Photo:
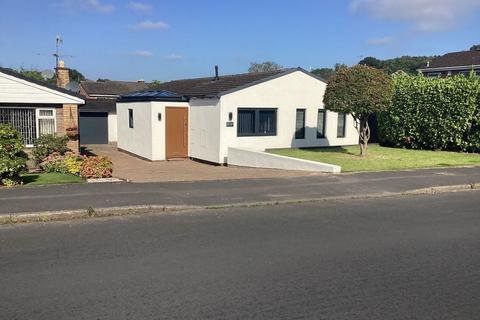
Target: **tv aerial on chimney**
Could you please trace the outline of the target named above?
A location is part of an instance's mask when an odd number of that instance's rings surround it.
[[[54,53],[48,54],[37,53],[37,55],[45,55],[54,56],[55,58],[55,64],[54,68],[57,68],[58,66],[59,61],[61,58],[68,57],[72,58],[75,56],[66,54],[60,54],[60,45],[63,44],[63,39],[59,36],[61,35],[57,35],[56,38],[56,48]]]

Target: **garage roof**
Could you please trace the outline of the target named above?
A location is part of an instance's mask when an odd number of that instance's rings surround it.
[[[221,76],[217,79],[212,77],[178,80],[168,82],[160,84],[156,88],[176,93],[176,94],[191,97],[219,96],[238,90],[280,77],[296,71],[301,71],[321,81],[325,81],[301,68],[291,68],[265,72],[249,73],[230,75],[225,75]]]
[[[132,92],[147,89],[148,85],[144,82],[140,81],[136,82],[122,81],[117,81],[110,80],[106,81],[81,81],[80,84],[88,95],[111,95],[118,96]]]

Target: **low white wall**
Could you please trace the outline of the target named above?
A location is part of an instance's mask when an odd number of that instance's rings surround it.
[[[111,142],[117,142],[117,117],[116,113],[109,113],[108,116],[108,141]]]
[[[228,164],[232,165],[249,167],[278,169],[289,170],[312,171],[331,173],[341,173],[341,166],[306,160],[271,154],[261,151],[243,149],[233,148],[228,148]]]

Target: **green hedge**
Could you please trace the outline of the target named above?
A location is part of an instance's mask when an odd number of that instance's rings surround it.
[[[480,152],[480,78],[475,76],[466,77],[458,76],[441,79],[418,76],[405,76],[394,76],[395,92],[391,108],[386,112],[378,115],[379,133],[380,140],[383,144],[414,149],[449,150],[476,152]]]

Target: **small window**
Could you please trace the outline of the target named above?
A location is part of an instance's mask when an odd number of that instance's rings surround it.
[[[237,136],[276,136],[277,116],[277,109],[265,109],[243,108],[239,108],[238,111],[237,122],[238,120],[237,129]]]
[[[48,134],[55,134],[56,131],[55,126],[55,121],[54,110],[52,109],[39,109],[38,112],[38,136],[40,136]]]
[[[129,123],[129,128],[133,128],[134,126],[133,113],[133,109],[128,109]]]
[[[318,110],[317,127],[317,138],[322,139],[320,138],[325,138],[325,134],[326,118],[326,110],[324,109],[320,109]]]
[[[338,138],[342,138],[345,137],[346,123],[346,114],[344,113],[338,113],[337,132],[337,136]]]
[[[305,137],[305,114],[306,110],[304,109],[297,109],[296,112],[296,124],[295,135],[295,139],[304,139]]]

